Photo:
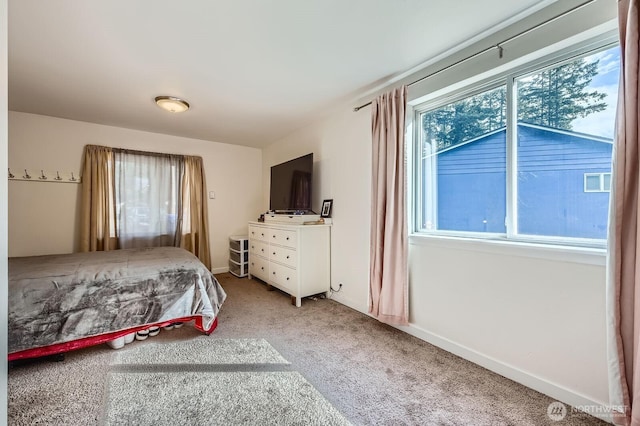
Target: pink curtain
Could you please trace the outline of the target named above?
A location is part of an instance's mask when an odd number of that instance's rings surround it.
[[[373,143],[372,162],[372,197],[369,313],[385,324],[408,325],[408,253],[407,230],[405,148],[405,120],[407,88],[403,86],[372,100],[372,139]]]
[[[608,346],[610,405],[616,412],[612,419],[618,425],[640,425],[640,256],[640,229],[638,225],[640,178],[640,158],[638,110],[639,72],[638,0],[619,0],[618,8],[621,54],[621,76],[617,110],[616,133],[613,160],[613,182],[611,196],[611,208],[609,232],[607,299]]]

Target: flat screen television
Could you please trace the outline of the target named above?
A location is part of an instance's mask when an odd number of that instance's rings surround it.
[[[271,167],[270,189],[270,210],[279,213],[290,213],[299,214],[312,213],[312,186],[313,164],[313,153],[311,153],[283,163],[275,165]]]

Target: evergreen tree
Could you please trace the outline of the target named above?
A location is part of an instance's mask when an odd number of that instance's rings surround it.
[[[559,129],[572,130],[572,122],[577,118],[604,110],[607,105],[604,101],[607,94],[587,89],[589,85],[598,72],[598,61],[587,62],[584,58],[561,66],[543,71],[519,80],[517,94],[518,121]],[[481,136],[489,132],[502,128],[506,125],[506,86],[501,87],[470,97],[423,114],[423,127],[425,134],[425,150],[431,145],[436,152]]]
[[[431,142],[438,151],[469,140],[487,133],[501,128],[506,125],[506,88],[502,86],[495,89],[452,103],[423,115],[423,128],[425,132],[426,140]]]
[[[550,69],[534,75],[522,81],[518,86],[518,120],[523,122],[567,130],[572,130],[572,123],[576,118],[585,117],[590,114],[604,110],[607,105],[604,101],[606,94],[595,91],[588,91],[587,88],[598,71],[598,61],[588,63],[581,59],[556,68]]]

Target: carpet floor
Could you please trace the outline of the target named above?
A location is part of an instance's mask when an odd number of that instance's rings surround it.
[[[338,426],[350,424],[301,374],[290,369],[290,364],[283,358],[263,339],[218,339],[213,347],[201,339],[194,345],[192,341],[173,343],[156,343],[152,345],[141,345],[133,351],[122,351],[115,359],[109,374],[103,423],[110,426],[121,425],[137,425],[144,426],[188,424],[195,425],[257,424]]]
[[[329,299],[304,299],[301,309],[291,306],[289,297],[278,291],[267,291],[265,285],[257,281],[237,278],[228,273],[216,276],[229,296],[220,313],[218,329],[208,337],[189,326],[167,331],[143,341],[135,341],[116,351],[104,345],[67,353],[64,362],[36,362],[10,368],[8,379],[8,412],[10,425],[102,425],[113,401],[108,398],[116,390],[140,382],[159,393],[166,386],[158,384],[174,380],[194,381],[208,372],[228,371],[239,374],[256,373],[251,368],[260,368],[259,373],[294,373],[286,390],[317,392],[332,407],[354,425],[606,425],[602,421],[583,413],[568,411],[564,419],[556,423],[547,414],[547,409],[554,400],[360,313]],[[224,342],[248,339],[256,346],[241,357],[233,345],[220,349]],[[231,390],[226,394],[229,399],[241,400],[251,391],[233,387],[232,382],[213,384]],[[238,355],[245,367],[223,365],[230,354]],[[236,421],[226,424],[266,424],[250,417],[235,417]],[[161,345],[175,345],[179,357],[157,349]],[[183,416],[172,423],[159,419],[157,424],[194,424]],[[267,424],[279,424],[283,417],[275,413]],[[247,377],[235,377],[249,386],[256,385]],[[156,355],[145,359],[146,348],[153,348]],[[314,424],[307,417],[304,423],[292,421],[288,424]],[[132,374],[141,380],[130,382]]]

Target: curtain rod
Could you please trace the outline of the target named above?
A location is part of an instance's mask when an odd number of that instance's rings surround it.
[[[406,85],[409,87],[424,80],[465,62],[494,49],[498,49],[499,57],[503,58],[503,49],[502,45],[520,37],[548,24],[586,6],[596,1],[597,0],[589,0],[563,12],[536,25],[518,33],[482,50],[455,62],[447,66],[420,78]],[[372,101],[353,108],[353,112],[357,112],[361,109],[372,104]]]
[[[181,154],[175,154],[159,152],[155,152],[147,151],[137,150],[122,148],[117,148],[113,147],[115,148],[111,148],[114,153],[119,153],[139,155],[170,158],[173,157],[185,157]]]
[[[141,150],[128,149],[126,148],[108,147],[104,146],[109,149],[115,153],[123,153],[127,154],[140,155],[160,157],[171,158],[175,157],[182,158],[189,158],[189,157],[202,159],[202,157],[198,156],[183,154],[176,154],[160,152],[145,151]]]

